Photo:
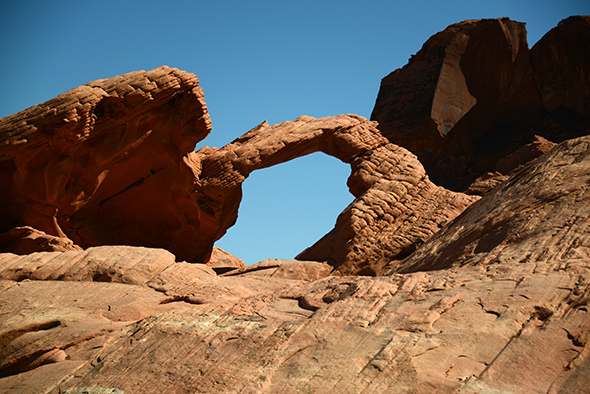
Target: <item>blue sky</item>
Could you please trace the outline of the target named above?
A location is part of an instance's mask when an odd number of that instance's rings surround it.
[[[467,19],[507,17],[527,23],[530,47],[561,20],[571,15],[590,14],[590,2],[586,0],[402,1],[223,1],[42,1],[4,1],[0,7],[0,87],[0,118],[20,111],[87,82],[133,71],[167,65],[195,73],[200,79],[212,119],[213,132],[202,144],[221,147],[265,120],[272,124],[307,115],[318,117],[348,113],[370,116],[382,77],[403,66],[430,36],[452,24]],[[254,172],[244,184],[244,196],[237,223],[217,245],[251,264],[266,258],[292,258],[331,229],[337,216],[352,200],[345,184],[351,168],[335,159],[319,153],[275,167]]]

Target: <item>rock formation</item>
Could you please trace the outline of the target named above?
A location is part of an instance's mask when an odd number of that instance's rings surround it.
[[[383,79],[371,119],[378,121],[382,132],[390,141],[406,148],[416,154],[435,183],[456,190],[465,190],[478,176],[494,171],[499,158],[506,156],[532,141],[536,134],[556,143],[585,134],[590,122],[588,107],[590,86],[585,70],[589,61],[590,43],[587,32],[590,25],[590,17],[572,17],[563,21],[530,50],[527,43],[525,25],[505,18],[462,22],[451,26],[430,38],[406,66],[395,71]]]
[[[189,239],[199,233],[199,211],[190,194],[194,182],[192,170],[182,159],[210,132],[210,120],[197,77],[192,74],[165,67],[146,72],[135,72],[108,79],[95,81],[67,92],[47,102],[2,119],[0,123],[0,180],[3,186],[0,196],[0,232],[8,231],[15,227],[28,226],[54,237],[68,238],[81,247],[109,244],[139,245],[166,248],[185,261],[196,257]]]
[[[420,163],[406,150],[387,143],[374,124],[357,115],[343,115],[318,119],[304,116],[292,121],[270,126],[265,122],[221,149],[206,147],[192,153],[183,137],[193,142],[205,136],[209,126],[205,104],[195,76],[173,69],[162,68],[90,83],[46,103],[2,120],[6,149],[3,167],[9,188],[2,196],[6,201],[3,227],[12,233],[11,225],[32,227],[52,237],[61,237],[69,245],[69,238],[82,247],[110,244],[120,244],[162,247],[174,253],[179,261],[210,262],[214,243],[236,222],[242,194],[242,184],[251,172],[320,151],[351,165],[354,171],[349,181],[350,190],[357,199],[341,216],[335,230],[318,244],[301,255],[300,259],[327,261],[345,274],[362,272],[375,275],[390,260],[407,254],[417,239],[425,240],[438,230],[440,223],[452,220],[475,199],[438,188],[429,182]],[[27,140],[16,136],[23,122],[36,126],[35,114],[46,107],[57,113],[44,117],[52,125],[80,102],[82,95],[88,89],[111,94],[106,99],[99,94],[80,110],[91,120],[97,111],[105,122],[66,124],[76,130],[74,142],[56,152],[50,146],[40,149],[39,144],[63,138],[70,128],[54,126],[27,131]],[[418,228],[389,242],[390,234],[378,244],[373,242],[381,231],[403,231],[412,227]],[[112,100],[127,109],[128,116],[100,109]],[[162,90],[144,94],[146,81],[153,81]],[[13,242],[2,247],[6,251],[16,251],[25,247]],[[228,267],[240,267],[240,263],[228,261]],[[28,251],[58,250],[40,247]],[[191,134],[190,127],[197,127],[199,132]],[[174,81],[167,84],[157,79]],[[160,97],[161,103],[152,103]]]
[[[166,67],[93,82],[0,121],[0,291],[0,391],[61,393],[228,392],[411,392],[416,393],[481,392],[585,392],[590,384],[590,226],[590,136],[570,139],[574,135],[589,134],[587,51],[576,50],[590,38],[588,17],[572,17],[562,22],[529,51],[523,25],[506,19],[463,22],[434,36],[406,67],[385,78],[374,114],[384,116],[384,126],[355,115],[318,118],[305,117],[271,126],[265,122],[223,148],[192,149],[211,130],[204,100],[195,75]],[[348,186],[355,199],[338,218],[333,230],[293,260],[266,260],[249,267],[213,245],[236,220],[244,181],[254,171],[320,150],[352,166]],[[438,180],[468,187],[469,195],[444,189],[429,180],[430,165],[439,164]],[[418,158],[432,152],[425,170]],[[391,142],[397,138],[417,154]],[[465,154],[460,160],[449,160],[458,150]]]
[[[24,256],[0,254],[0,375],[0,391],[59,393],[68,390],[122,390],[126,393],[167,391],[180,392],[424,392],[583,392],[588,386],[590,316],[587,309],[590,298],[590,236],[588,226],[590,207],[590,136],[565,142],[525,167],[475,203],[385,276],[323,276],[293,280],[303,272],[319,274],[317,263],[269,261],[227,276],[216,276],[212,269],[202,264],[177,263],[169,251],[123,246],[105,246],[79,251],[36,253]],[[280,275],[252,275],[256,272],[285,266]]]
[[[534,266],[537,273],[565,269],[578,263],[590,263],[590,233],[588,225],[590,206],[590,136],[566,141],[543,156],[523,167],[510,178],[464,212],[451,227],[446,228],[436,235],[419,250],[394,269],[395,272],[409,272],[430,270],[469,265],[515,265],[529,263]]]
[[[314,245],[296,257],[301,260],[327,261],[336,268],[336,274],[380,275],[382,266],[394,259],[400,260],[464,210],[475,198],[448,191],[431,183],[426,176],[423,168],[414,155],[402,148],[387,143],[373,124],[358,116],[342,115],[334,117],[322,118],[301,117],[293,121],[270,126],[264,123],[221,149],[204,148],[189,157],[195,168],[200,166],[198,189],[204,196],[200,201],[202,210],[211,213],[210,218],[219,218],[208,228],[218,228],[217,232],[211,231],[213,241],[219,239],[237,218],[241,192],[241,184],[252,171],[280,163],[314,152],[321,151],[351,165],[352,173],[348,181],[349,190],[356,198],[339,217],[334,229]]]
[[[313,245],[298,255],[297,259],[308,260],[328,261],[336,267],[334,274],[349,275],[381,275],[385,264],[402,260],[419,247],[442,227],[449,223],[479,197],[465,195],[449,191],[430,182],[422,166],[413,154],[398,146],[391,144],[387,144],[357,157],[352,163],[353,171],[348,181],[349,190],[357,197],[339,216],[334,229]]]

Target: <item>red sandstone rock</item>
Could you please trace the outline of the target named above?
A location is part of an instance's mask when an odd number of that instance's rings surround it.
[[[308,260],[329,261],[336,269],[334,274],[347,275],[382,275],[382,267],[394,260],[402,260],[411,253],[447,223],[452,220],[479,197],[449,191],[430,182],[422,166],[415,156],[408,151],[392,144],[387,144],[357,157],[351,164],[353,171],[348,181],[349,190],[357,197],[339,216],[334,229],[327,234],[315,244],[298,255],[297,259]]]
[[[252,265],[234,270],[222,275],[225,276],[234,276],[238,275],[243,276],[258,276],[311,281],[318,280],[330,276],[333,269],[330,265],[324,262],[293,260],[268,259]]]
[[[500,184],[505,181],[509,177],[507,175],[503,175],[499,172],[495,172],[493,173],[487,173],[481,176],[474,181],[468,188],[465,192],[465,194],[470,195],[475,195],[482,196],[486,194]]]
[[[590,245],[588,236],[590,205],[590,135],[562,143],[544,155],[513,173],[511,177],[470,207],[448,227],[438,233],[411,256],[394,268],[393,272],[408,272],[440,269],[469,265],[500,267],[529,263],[535,266],[535,272],[546,272],[585,264],[590,261]]]
[[[52,236],[28,226],[13,228],[7,232],[0,234],[0,252],[10,252],[18,254],[29,254],[34,252],[49,251],[58,251],[81,250],[80,246],[75,245],[71,240],[64,237],[60,237]]]
[[[202,92],[195,75],[161,66],[156,70],[135,72],[108,79],[95,81],[65,93],[49,101],[0,120],[0,180],[4,188],[0,194],[0,231],[6,231],[16,226],[30,226],[51,236],[69,238],[82,247],[105,244],[142,245],[167,248],[180,258],[190,260],[196,257],[190,241],[199,230],[199,212],[191,196],[194,180],[192,171],[182,159],[196,144],[209,133],[210,123]]]
[[[553,111],[561,107],[566,110],[575,112],[586,117],[590,117],[590,76],[588,72],[590,61],[590,16],[572,16],[560,22],[559,25],[546,34],[531,50],[531,54],[538,88],[540,92],[544,108],[549,112]]]
[[[524,24],[504,18],[461,22],[451,26],[430,38],[406,66],[395,71],[383,79],[371,119],[378,121],[380,130],[392,142],[408,149],[416,154],[435,183],[456,190],[465,190],[477,177],[495,170],[498,159],[506,156],[532,141],[536,133],[556,143],[586,134],[590,122],[589,103],[590,86],[587,76],[590,28],[587,17],[572,17],[563,21],[529,52]]]
[[[0,254],[0,267],[15,258],[22,274],[28,266],[28,279],[13,280],[15,270],[0,270],[0,361],[0,391],[61,393],[68,389],[93,387],[116,388],[131,393],[162,391],[217,393],[237,391],[252,392],[352,392],[356,391],[395,392],[497,391],[514,392],[575,392],[587,387],[589,316],[584,310],[589,300],[590,268],[587,262],[566,254],[563,269],[537,269],[533,259],[519,264],[492,264],[378,277],[328,277],[314,282],[241,275],[217,278],[211,274],[188,275],[183,270],[189,268],[196,272],[205,265],[174,263],[172,254],[156,250],[153,261],[170,261],[157,267],[144,258],[152,253],[146,248],[98,247],[89,252],[39,253],[26,256]],[[79,282],[72,276],[56,276],[62,265],[79,266]],[[143,275],[135,275],[132,283],[122,283],[136,264]],[[82,254],[92,253],[94,264],[77,264]],[[92,273],[112,267],[112,274],[94,279]],[[54,276],[62,280],[44,280]]]
[[[508,174],[516,168],[527,163],[548,151],[556,145],[554,142],[549,141],[544,138],[539,136],[535,136],[533,141],[507,156],[498,159],[496,166],[497,171],[503,174]]]
[[[246,265],[243,261],[220,248],[216,247],[213,247],[211,258],[207,264],[210,268],[239,268],[246,267]]]

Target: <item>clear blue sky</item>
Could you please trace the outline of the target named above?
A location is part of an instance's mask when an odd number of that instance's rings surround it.
[[[405,64],[430,36],[452,24],[467,19],[507,17],[527,23],[530,47],[561,20],[571,15],[590,14],[590,0],[531,0],[407,1],[255,1],[68,1],[19,1],[2,1],[0,8],[0,118],[47,100],[70,89],[93,80],[165,65],[193,72],[200,78],[213,123],[213,132],[202,144],[221,147],[266,119],[272,124],[307,115],[318,117],[348,113],[370,116],[382,77]],[[339,212],[353,200],[345,185],[350,168],[336,159],[318,153],[283,165],[255,172],[244,184],[244,197],[237,223],[217,245],[251,264],[266,258],[292,258],[331,229]]]

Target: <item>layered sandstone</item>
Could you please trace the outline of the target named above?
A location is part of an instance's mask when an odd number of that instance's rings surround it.
[[[298,255],[297,259],[328,261],[337,268],[333,274],[346,275],[383,275],[383,266],[403,259],[412,253],[434,234],[449,223],[478,197],[450,191],[435,185],[428,179],[424,169],[415,156],[405,149],[392,144],[387,144],[376,149],[366,152],[351,163],[352,173],[348,180],[349,191],[357,197],[339,216],[333,229],[313,245]]]
[[[510,266],[527,263],[533,264],[536,272],[573,269],[579,264],[585,265],[590,259],[590,233],[588,224],[590,209],[590,136],[567,141],[515,172],[513,176],[466,210],[451,226],[441,231],[401,264],[394,268],[394,272],[408,272],[441,269],[462,266]]]
[[[388,261],[407,252],[418,239],[425,240],[438,230],[440,221],[450,221],[474,199],[446,191],[429,182],[420,163],[406,150],[387,143],[374,123],[355,115],[343,115],[318,119],[306,116],[271,126],[265,122],[221,149],[205,147],[194,153],[190,148],[209,131],[209,121],[201,91],[194,75],[165,67],[147,72],[139,72],[95,82],[73,90],[53,100],[2,120],[3,176],[8,187],[3,191],[3,251],[24,251],[63,250],[109,244],[139,245],[166,248],[180,261],[209,262],[213,267],[237,268],[244,265],[239,260],[216,251],[212,261],[213,246],[237,220],[242,193],[242,184],[253,171],[282,163],[315,152],[323,152],[351,165],[353,172],[349,181],[350,190],[357,199],[342,215],[333,232],[299,258],[328,262],[342,273],[375,273]],[[376,245],[373,241],[379,232],[412,228],[420,228],[415,234],[399,237],[389,247],[386,240]],[[44,235],[43,242],[31,243],[18,232],[17,228],[29,228]],[[436,214],[433,218],[413,213],[418,207],[428,215],[436,203]],[[45,123],[38,120],[41,112]]]
[[[496,169],[497,160],[532,142],[537,134],[551,141],[559,142],[585,134],[590,121],[588,107],[590,88],[586,71],[590,44],[588,37],[590,17],[572,17],[563,21],[529,51],[524,24],[506,18],[468,21],[452,25],[429,39],[418,53],[402,68],[383,78],[371,119],[379,122],[381,131],[390,141],[406,148],[416,154],[435,183],[456,190],[464,190],[478,177]]]
[[[305,116],[292,121],[270,126],[265,122],[221,149],[204,148],[188,157],[194,163],[200,163],[198,190],[204,196],[198,200],[201,210],[212,213],[210,228],[217,228],[218,232],[211,232],[211,241],[219,239],[237,218],[241,192],[241,184],[252,171],[287,161],[314,152],[321,151],[351,165],[352,173],[348,181],[349,190],[356,198],[339,217],[333,230],[315,244],[297,256],[299,260],[327,261],[336,269],[335,274],[356,274],[373,275],[380,274],[382,266],[395,259],[400,260],[460,213],[477,198],[445,190],[429,181],[421,164],[410,152],[392,144],[387,144],[374,123],[353,114],[317,119]]]
[[[0,120],[0,180],[4,188],[0,194],[0,232],[10,231],[14,227],[28,226],[54,237],[68,238],[81,247],[108,244],[140,245],[166,248],[182,259],[191,260],[196,257],[189,240],[200,232],[200,213],[191,195],[194,180],[192,171],[182,159],[210,132],[210,120],[198,80],[193,74],[165,67],[149,71],[140,71],[89,83],[69,91],[49,101]]]
[[[554,147],[552,141],[587,133],[587,51],[578,54],[579,43],[587,44],[588,17],[573,17],[560,24],[528,52],[523,25],[506,19],[463,22],[435,35],[406,67],[393,74],[404,85],[381,85],[397,92],[400,115],[404,104],[416,111],[416,117],[387,118],[397,125],[383,136],[377,123],[352,114],[322,118],[303,117],[272,126],[264,123],[224,147],[192,150],[211,128],[196,76],[166,67],[93,82],[0,122],[0,267],[0,392],[94,393],[195,392],[211,393],[488,392],[585,392],[589,386],[590,280],[590,137],[570,139]],[[333,230],[293,260],[266,260],[249,267],[213,245],[236,220],[244,181],[254,171],[315,152],[324,152],[352,166],[348,186],[355,199],[338,218]],[[445,171],[456,171],[453,182],[472,182],[467,196],[435,185],[415,154],[387,140],[407,126],[407,142],[419,138]],[[474,148],[459,160],[448,160],[457,146]],[[492,143],[478,160],[468,158],[490,141],[508,146],[502,150]],[[422,86],[407,76],[408,69],[424,77]],[[95,246],[117,242],[148,246]],[[423,130],[434,132],[445,144],[434,141]],[[465,132],[473,125],[481,127],[475,135]],[[524,70],[533,62],[534,72]]]

